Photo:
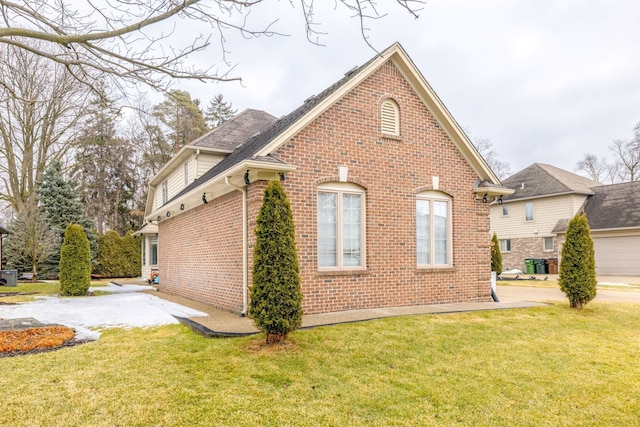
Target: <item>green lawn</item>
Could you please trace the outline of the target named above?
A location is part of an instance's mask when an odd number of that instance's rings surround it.
[[[260,348],[258,338],[206,339],[179,325],[142,329],[106,331],[99,341],[49,353],[0,359],[2,402],[0,425],[93,426],[334,426],[640,426],[640,305],[592,303],[581,311],[570,310],[565,302],[557,305],[525,309],[402,317],[298,331],[291,336],[291,345],[277,350]]]

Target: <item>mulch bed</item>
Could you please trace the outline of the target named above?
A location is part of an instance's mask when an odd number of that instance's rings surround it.
[[[52,351],[62,348],[69,347],[92,341],[90,340],[76,340],[74,330],[65,326],[55,325],[31,328],[0,331],[0,358],[30,354],[34,354]]]

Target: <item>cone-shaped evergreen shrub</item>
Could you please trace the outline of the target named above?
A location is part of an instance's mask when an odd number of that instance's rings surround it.
[[[491,245],[491,271],[495,271],[497,275],[501,275],[503,266],[502,263],[502,256],[499,245],[499,242],[496,234],[494,233],[492,238]]]
[[[297,256],[293,218],[289,201],[279,181],[273,180],[267,185],[264,195],[263,204],[259,213],[255,230],[256,240],[254,249],[252,285],[250,291],[251,300],[249,313],[258,329],[266,334],[267,343],[283,342],[289,332],[299,328],[302,318],[302,295],[300,287],[299,266]]]
[[[569,223],[566,236],[566,240],[563,246],[559,274],[559,284],[562,291],[567,295],[571,307],[580,309],[596,296],[596,288],[597,282],[595,268],[594,248],[587,219],[584,214],[577,214]]]
[[[69,224],[65,232],[60,254],[59,275],[61,290],[61,295],[72,296],[80,296],[85,295],[90,285],[91,275],[91,254],[89,242],[87,237],[81,226],[76,224]]]

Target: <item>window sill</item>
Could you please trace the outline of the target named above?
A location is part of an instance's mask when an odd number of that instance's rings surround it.
[[[382,133],[381,136],[385,139],[389,139],[398,141],[402,141],[402,136],[398,135],[391,134],[387,133]]]
[[[325,270],[318,270],[317,273],[320,276],[341,276],[354,275],[358,275],[367,274],[367,268],[359,268],[357,269],[347,269]]]
[[[457,270],[455,267],[451,266],[444,266],[442,267],[417,267],[416,269],[416,273],[422,274],[427,273],[447,273],[456,272]]]

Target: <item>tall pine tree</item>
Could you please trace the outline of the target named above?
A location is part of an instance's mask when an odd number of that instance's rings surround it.
[[[81,226],[89,241],[91,257],[91,261],[96,262],[98,251],[98,238],[94,230],[95,226],[92,220],[85,216],[84,208],[80,200],[74,181],[65,179],[62,170],[62,164],[55,160],[45,172],[38,191],[40,202],[46,214],[49,227],[60,238],[53,255],[43,264],[42,271],[45,276],[55,276],[59,273],[60,251],[60,246],[68,224],[77,224]]]
[[[231,103],[223,100],[223,94],[217,94],[210,102],[206,111],[205,118],[208,124],[211,128],[215,128],[227,122],[236,114],[237,110],[233,108]]]

